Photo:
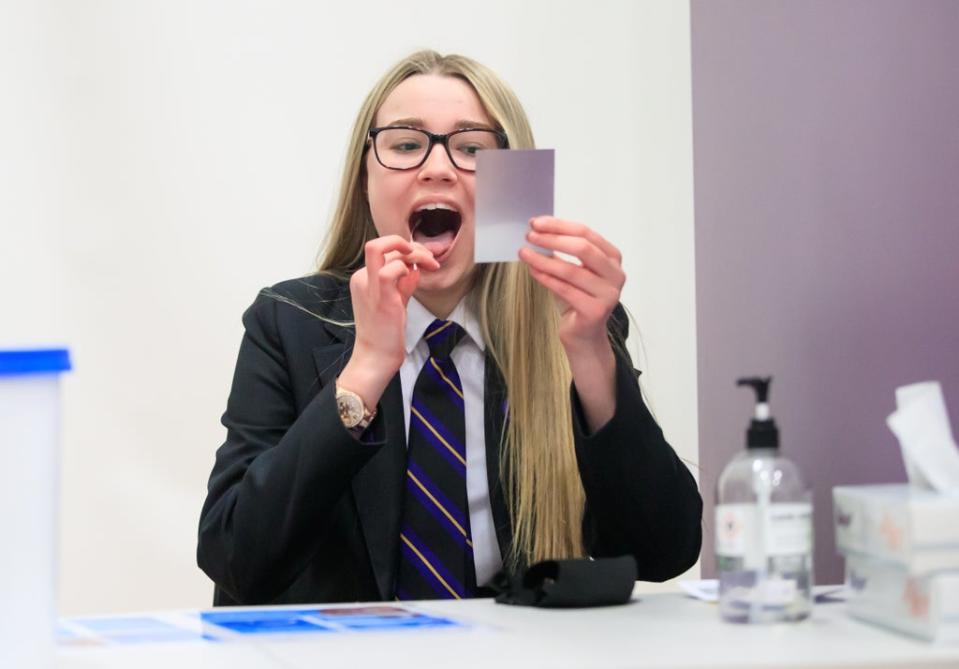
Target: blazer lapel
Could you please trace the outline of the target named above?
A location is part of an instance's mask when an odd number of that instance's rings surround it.
[[[491,508],[496,536],[504,563],[509,555],[512,539],[512,529],[504,492],[503,482],[500,475],[500,443],[508,412],[506,398],[505,382],[491,355],[487,351],[485,363],[485,380],[484,413],[487,472]]]
[[[381,398],[379,405],[385,427],[385,444],[354,477],[352,484],[353,493],[370,560],[382,598],[392,600],[399,546],[399,530],[406,465],[406,443],[400,377],[396,373]]]
[[[385,431],[385,444],[354,477],[351,483],[356,508],[378,589],[383,599],[391,599],[393,594],[399,539],[399,528],[406,463],[406,443],[400,377],[396,374],[380,399],[379,408]],[[321,388],[334,381],[349,360],[355,335],[352,329],[324,321],[324,326],[335,342],[315,349],[313,353]],[[341,314],[335,314],[334,320],[352,321],[352,314],[345,311]]]

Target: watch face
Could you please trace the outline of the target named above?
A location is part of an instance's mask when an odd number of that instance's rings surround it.
[[[342,394],[337,397],[337,403],[340,417],[344,425],[348,428],[355,427],[363,419],[363,408],[362,403],[357,397],[346,394]]]

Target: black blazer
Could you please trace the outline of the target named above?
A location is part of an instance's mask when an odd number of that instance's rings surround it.
[[[353,328],[331,322],[353,322],[348,284],[327,277],[313,276],[285,282],[262,292],[243,316],[245,330],[223,423],[228,439],[218,450],[200,519],[197,563],[215,583],[214,605],[235,605],[378,600],[392,598],[399,543],[399,527],[406,462],[406,441],[399,374],[392,379],[380,402],[377,416],[359,443],[343,427],[336,408],[333,382],[349,358],[353,340]],[[576,391],[571,389],[576,455],[587,501],[583,532],[591,556],[635,555],[640,579],[661,581],[681,573],[694,563],[700,551],[702,502],[693,478],[671,448],[644,403],[629,359],[617,355],[615,416],[596,433],[588,435]],[[487,466],[492,513],[501,553],[507,555],[511,540],[510,522],[499,477],[499,438],[503,424],[504,383],[492,359],[487,356],[485,404]],[[625,342],[627,321],[621,306],[609,321],[614,338]]]

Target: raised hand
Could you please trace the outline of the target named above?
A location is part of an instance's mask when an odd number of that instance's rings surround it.
[[[375,406],[390,380],[402,364],[405,357],[406,306],[419,281],[421,271],[432,271],[439,268],[439,264],[425,247],[395,234],[373,239],[365,245],[365,266],[352,275],[350,284],[355,326],[355,340],[352,356],[338,379],[342,386],[360,395],[369,407]]]
[[[622,256],[616,247],[586,225],[547,216],[533,218],[527,239],[537,246],[570,255],[579,260],[580,265],[555,256],[546,256],[527,248],[520,249],[519,258],[526,263],[533,278],[545,287],[556,297],[561,314],[559,337],[566,351],[577,390],[592,429],[598,429],[612,416],[615,409],[614,379],[615,359],[607,335],[607,321],[619,301],[625,277],[621,264]]]

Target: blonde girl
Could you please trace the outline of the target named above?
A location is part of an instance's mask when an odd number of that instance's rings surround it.
[[[586,225],[543,215],[530,220],[529,242],[579,258],[579,264],[523,249],[514,263],[474,264],[475,153],[482,150],[534,148],[532,132],[515,94],[487,68],[463,56],[416,52],[393,67],[368,94],[354,125],[336,208],[316,274],[265,289],[244,315],[245,333],[224,421],[228,435],[217,455],[200,521],[198,563],[216,584],[215,604],[239,604],[477,596],[500,567],[515,569],[540,559],[632,554],[641,579],[664,580],[693,565],[700,549],[701,500],[692,477],[667,443],[645,405],[625,347],[627,321],[618,300],[625,280],[618,249]],[[458,392],[465,405],[465,510],[461,517],[428,492],[407,467],[407,441],[418,415],[410,397],[417,375],[431,355],[426,338],[435,323],[455,323],[463,338],[450,355],[463,385]],[[421,550],[403,534],[407,509],[421,501],[438,520],[458,527],[467,548],[469,577],[461,583],[435,562],[426,536]],[[404,559],[417,563],[412,576],[404,572]]]

